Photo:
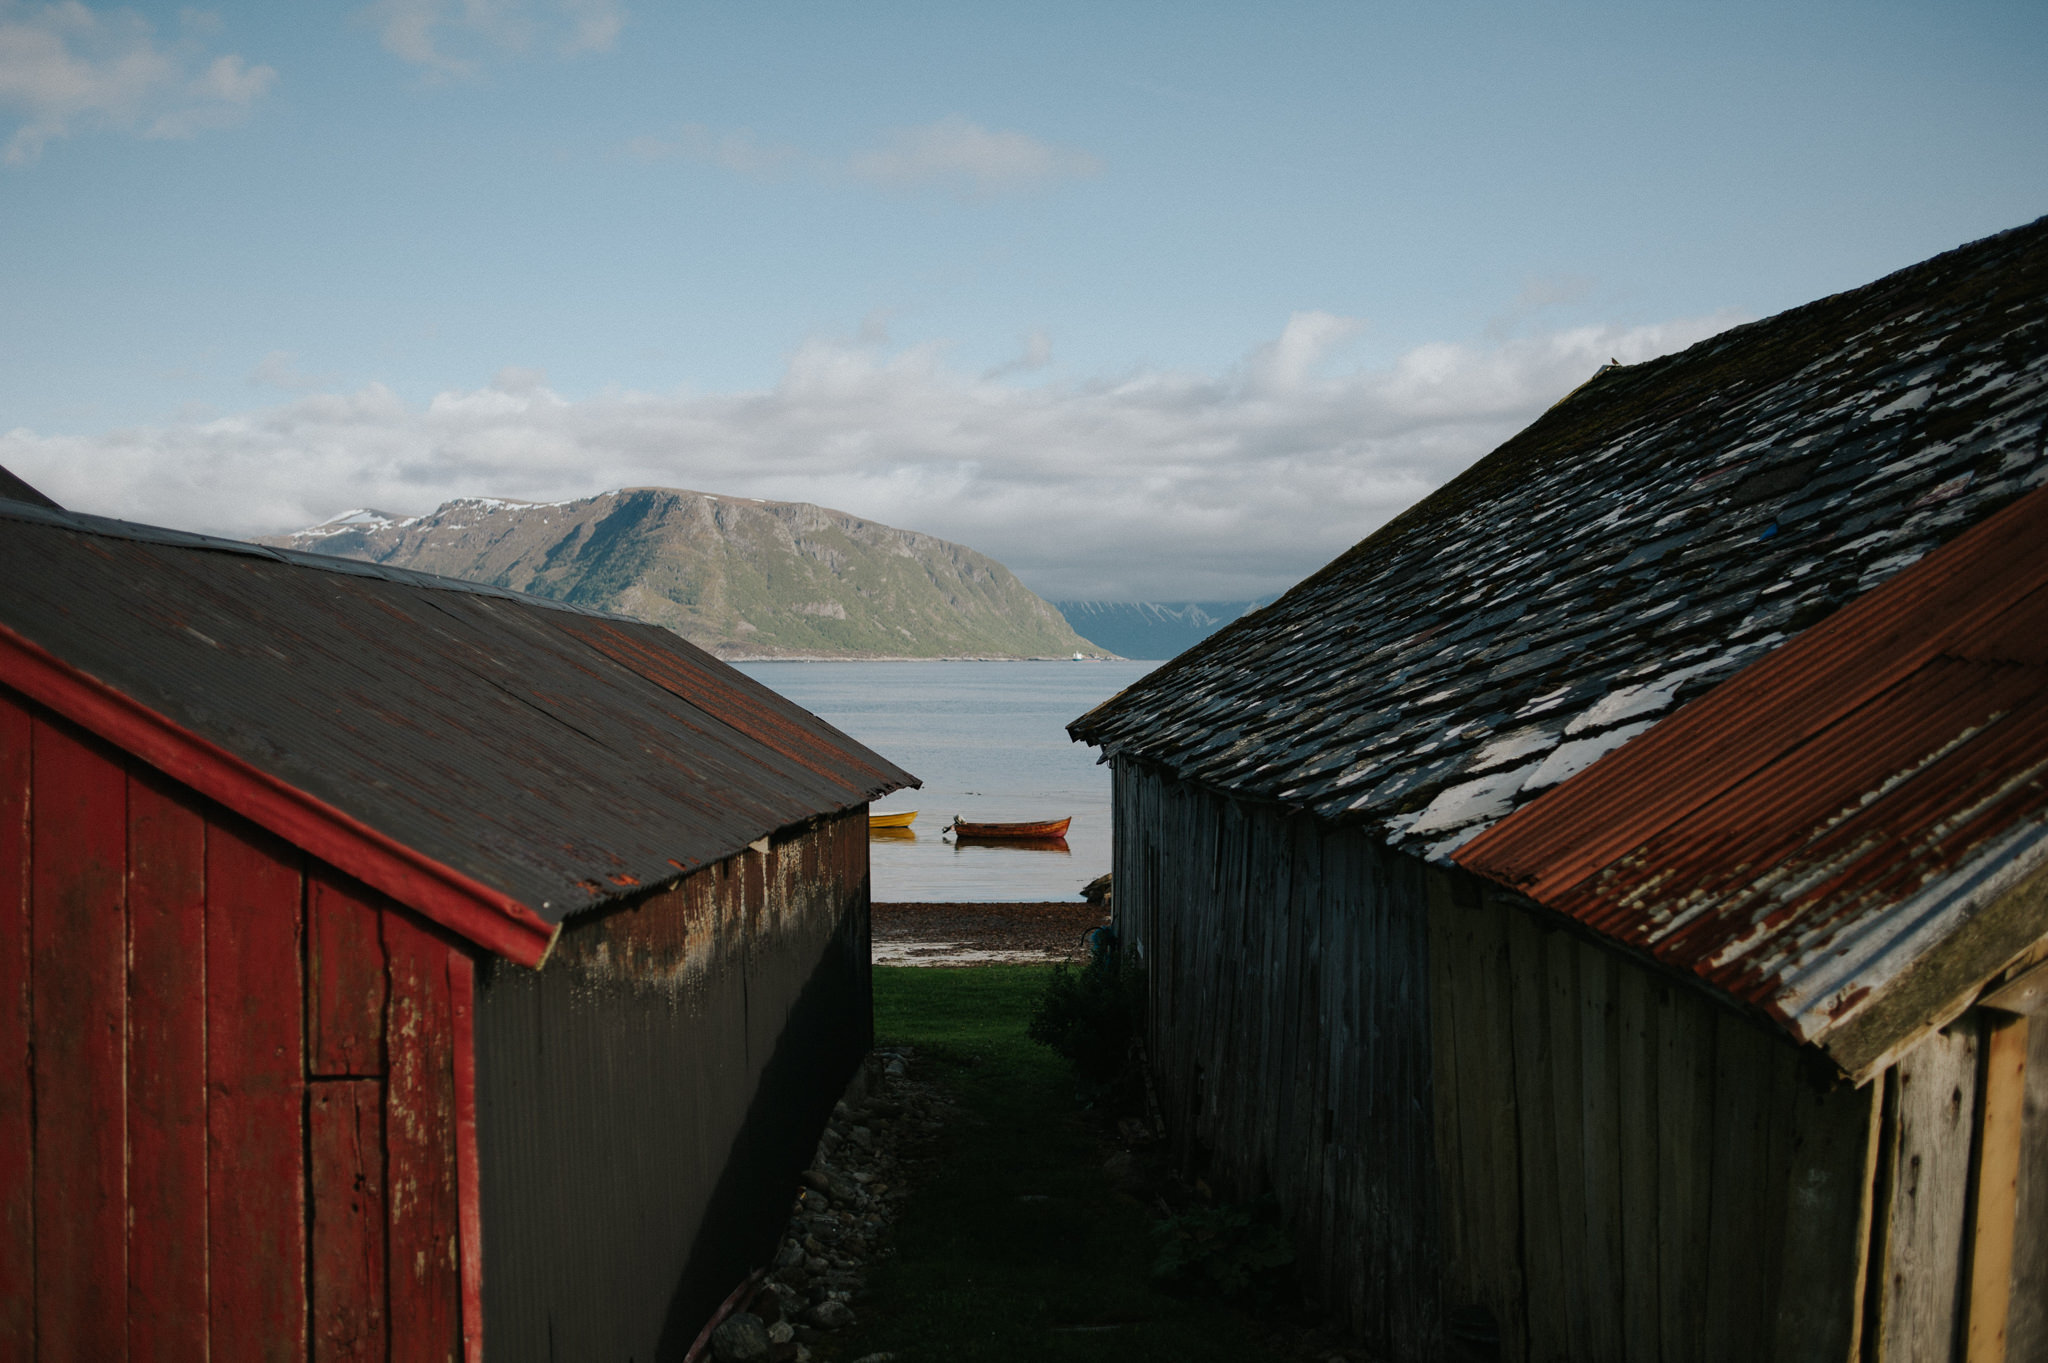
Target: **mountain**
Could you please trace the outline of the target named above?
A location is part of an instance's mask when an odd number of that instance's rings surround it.
[[[354,511],[295,534],[264,538],[262,543],[475,580],[659,623],[725,658],[1042,657],[1101,652],[996,561],[961,545],[805,503],[771,502],[663,488],[628,488],[561,504],[470,497],[446,503],[429,515],[402,519],[375,511]]]
[[[1169,659],[1179,654],[1229,623],[1277,598],[1267,597],[1252,601],[1175,603],[1063,601],[1054,603],[1071,626],[1113,653],[1133,659]]]

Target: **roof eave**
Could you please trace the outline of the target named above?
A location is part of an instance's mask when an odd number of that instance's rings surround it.
[[[80,727],[471,942],[517,964],[537,968],[545,958],[557,931],[529,906],[415,850],[190,731],[0,624],[0,680]]]
[[[1791,1029],[1822,1050],[1859,1085],[1884,1070],[1927,1035],[1963,1015],[2004,971],[2042,941],[2048,920],[2048,824],[2037,824],[1944,880],[1952,890],[1929,905],[1918,929],[1902,937],[1899,946],[1910,958],[1886,979],[1879,961],[1857,972],[1858,979],[1829,996],[1852,1001],[1836,1018],[1823,1015],[1819,1002],[1789,1020]],[[1914,938],[1939,936],[1939,946],[1913,954]]]

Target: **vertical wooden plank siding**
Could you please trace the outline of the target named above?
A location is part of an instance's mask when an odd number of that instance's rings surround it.
[[[210,1332],[214,1360],[261,1359],[269,1363],[306,1356],[303,994],[301,983],[302,879],[297,852],[237,818],[223,817],[209,828],[207,855],[208,903],[206,926]]]
[[[1771,1357],[1779,1363],[1846,1363],[1856,1355],[1867,1249],[1879,1085],[1801,1086],[1795,1092],[1791,1127],[1790,1167],[1782,1231],[1784,1246]]]
[[[1295,1236],[1302,1269],[1323,1301],[1387,1353],[1428,1358],[1441,1349],[1442,1323],[1436,1132],[1429,1115],[1435,1062],[1429,1050],[1428,915],[1421,863],[1384,852],[1363,835],[1166,781],[1157,771],[1120,760],[1117,779],[1118,913],[1142,947],[1150,980],[1148,1042],[1179,1157],[1233,1197],[1249,1199],[1270,1188]]]
[[[1445,1245],[1457,1245],[1456,1257],[1447,1257],[1446,1296],[1453,1338],[1482,1329],[1476,1310],[1490,1315],[1502,1358],[1521,1359],[1527,1355],[1522,1253],[1523,1224],[1520,1185],[1514,1047],[1506,937],[1508,912],[1488,890],[1435,869],[1429,873],[1431,1026],[1439,1073],[1449,1077],[1435,1088],[1434,1114],[1445,1186]]]
[[[1717,1016],[1715,1092],[1711,1152],[1712,1184],[1704,1352],[1708,1360],[1764,1357],[1773,1303],[1775,1246],[1780,1223],[1771,1217],[1770,1183],[1776,1171],[1770,1159],[1774,1064],[1782,1047],[1753,1024],[1725,1012]]]
[[[1567,1302],[1575,1261],[1567,1259],[1563,1226],[1567,1211],[1576,1216],[1579,1208],[1563,1204],[1557,1176],[1555,1097],[1549,1078],[1553,1048],[1547,1020],[1548,954],[1544,934],[1526,913],[1508,914],[1508,966],[1513,998],[1515,1095],[1520,1122],[1525,1266],[1528,1308],[1528,1358],[1542,1361],[1579,1358],[1571,1333],[1572,1312]]]
[[[1980,1015],[1973,1012],[1923,1041],[1899,1062],[1897,1116],[1892,1138],[1896,1147],[1881,1305],[1880,1358],[1886,1363],[1947,1363],[1956,1339],[1963,1285],[1961,1278],[1977,1080]]]
[[[383,914],[383,936],[390,971],[386,1028],[390,1061],[385,1116],[389,1229],[388,1307],[393,1324],[390,1357],[410,1363],[452,1363],[462,1354],[452,1017],[446,944],[409,915],[394,909]]]
[[[2008,1321],[2008,1357],[2011,1363],[2043,1363],[2048,1360],[2048,1011],[2037,1010],[2030,1015],[2026,1081],[2023,1109],[2022,1161],[2017,1198],[2013,1276]]]
[[[1580,1275],[1586,1286],[1589,1351],[1592,1358],[1625,1358],[1623,1321],[1628,1304],[1622,1272],[1620,1093],[1618,1067],[1618,1036],[1615,1001],[1617,962],[1615,955],[1603,946],[1577,940],[1578,1037],[1581,1105],[1577,1131],[1584,1191],[1585,1257]]]
[[[2025,1016],[1990,1016],[1985,1049],[1978,1162],[1972,1221],[1971,1275],[1968,1289],[1966,1363],[2003,1363],[2007,1356],[2007,1328],[2013,1275],[2015,1227],[2022,1143],[2029,1023]]]
[[[1655,1019],[1659,1064],[1657,1233],[1659,1246],[1658,1292],[1661,1357],[1667,1363],[1716,1363],[1705,1351],[1709,1249],[1708,1225],[1713,1214],[1714,1113],[1719,1099],[1715,1088],[1717,1019],[1712,1007],[1688,991],[1665,982],[1656,994]]]
[[[29,712],[13,692],[0,687],[0,1356],[22,1359],[34,1356],[35,1251],[31,1049],[32,1003],[31,983],[30,840],[32,724]]]
[[[318,863],[309,871],[307,887],[307,1025],[308,1073],[315,1076],[369,1076],[384,1074],[383,1031],[386,986],[378,894]]]
[[[448,974],[452,1017],[453,1075],[456,1128],[456,1157],[462,1340],[464,1363],[483,1363],[483,1249],[477,1111],[475,1019],[476,991],[474,962],[463,948],[451,946],[448,952]]]
[[[45,1359],[118,1360],[126,1357],[127,1300],[125,922],[126,776],[119,756],[67,724],[38,718],[33,725],[32,929],[33,943],[34,1132],[37,1350]]]
[[[308,1113],[310,1166],[312,1359],[316,1363],[381,1363],[387,1356],[384,1157],[382,1124],[383,1086],[375,1079],[316,1080],[309,1085]]]
[[[1661,1244],[1658,1236],[1659,1174],[1658,1120],[1662,1096],[1654,1025],[1656,985],[1643,970],[1630,963],[1616,961],[1615,998],[1619,1161],[1617,1166],[1620,1227],[1621,1340],[1624,1358],[1653,1360],[1659,1357]]]
[[[202,1363],[208,1357],[206,1066],[206,819],[191,797],[153,773],[134,770],[128,788],[129,949],[128,1092],[130,1141],[129,1316],[130,1357],[137,1363]]]

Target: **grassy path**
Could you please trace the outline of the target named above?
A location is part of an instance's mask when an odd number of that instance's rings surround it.
[[[1075,1106],[1072,1080],[1063,1060],[1026,1038],[1026,1023],[1050,968],[1000,966],[966,970],[878,968],[874,971],[878,1043],[916,1046],[923,1075],[947,1085],[962,1111],[940,1140],[938,1155],[898,1222],[895,1255],[875,1271],[858,1327],[832,1347],[840,1360],[888,1350],[906,1363],[966,1360],[1233,1360],[1279,1360],[1256,1321],[1212,1301],[1192,1301],[1154,1291],[1147,1275],[1152,1252],[1145,1209],[1113,1191],[1100,1169],[1104,1151]]]

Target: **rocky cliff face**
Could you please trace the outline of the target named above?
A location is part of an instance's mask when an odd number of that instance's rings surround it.
[[[566,503],[532,503],[480,498],[451,501],[425,517],[399,518],[362,510],[266,543],[480,581],[659,623],[725,658],[1036,657],[1102,652],[1073,631],[1057,610],[1024,587],[1002,564],[963,546],[805,503],[768,502],[663,488],[631,488]]]

